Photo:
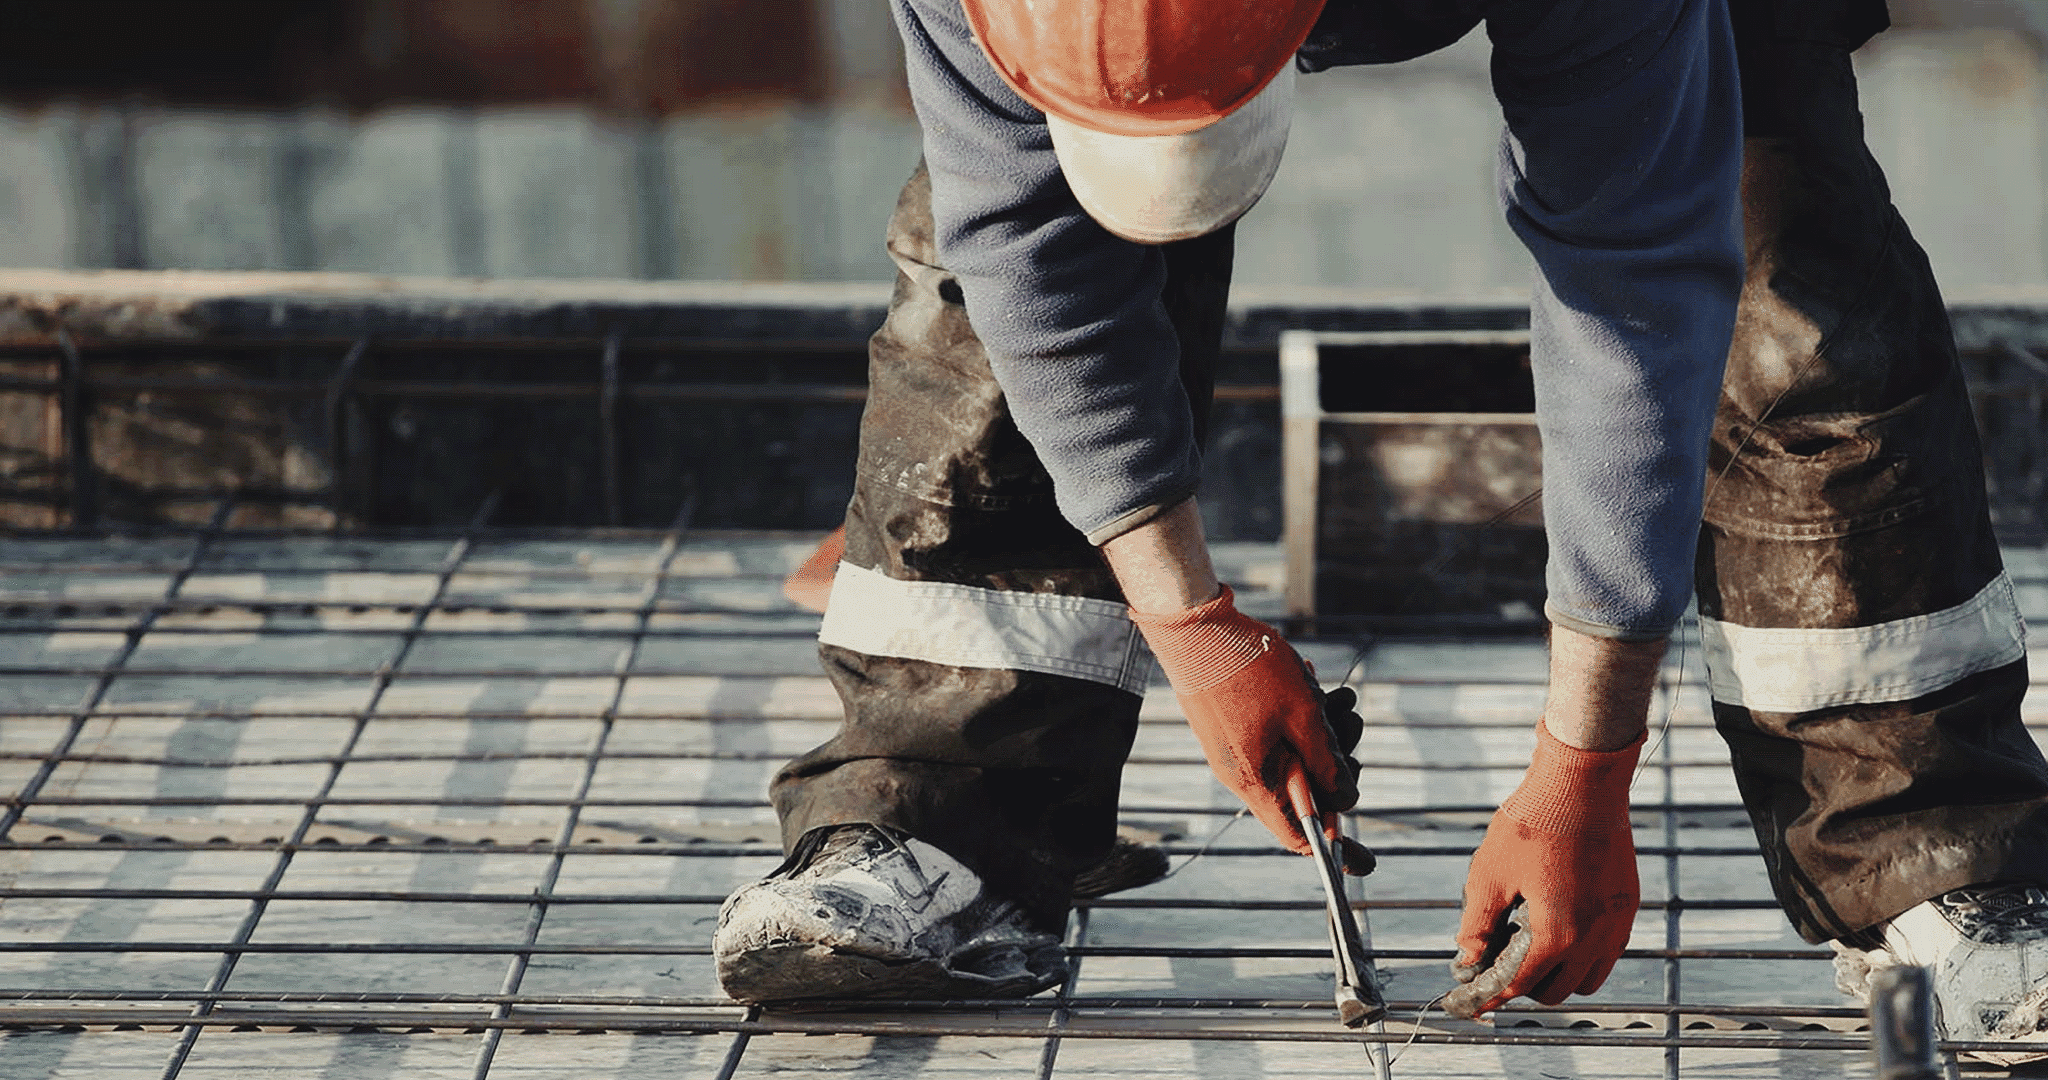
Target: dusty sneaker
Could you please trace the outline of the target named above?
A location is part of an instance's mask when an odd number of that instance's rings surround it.
[[[1865,950],[1835,943],[1837,986],[1867,1001],[1869,973],[1878,968],[1903,964],[1931,968],[1938,1023],[1944,1038],[1955,1040],[2043,1039],[2040,1048],[2011,1052],[1971,1052],[1964,1055],[2006,1067],[2048,1059],[2048,995],[2048,889],[2032,883],[2001,883],[1956,889],[1909,909],[1883,925],[1881,949]]]
[[[1027,996],[1060,982],[1068,973],[1064,952],[1056,936],[1032,929],[1015,905],[987,893],[979,877],[945,852],[896,830],[869,823],[813,829],[774,874],[734,891],[722,907],[712,949],[720,982],[731,997],[750,1002],[829,998],[982,998]]]

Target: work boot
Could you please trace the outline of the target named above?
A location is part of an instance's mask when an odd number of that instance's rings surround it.
[[[2041,1040],[2040,1049],[2021,1052],[1974,1052],[1965,1055],[2005,1067],[2048,1059],[2048,993],[2048,890],[2037,884],[2018,882],[1974,886],[1953,890],[1919,904],[1882,925],[1880,948],[1865,950],[1835,942],[1837,984],[1844,991],[1867,1001],[1869,972],[1887,966],[1912,965],[1930,968],[1941,1037],[1954,1040]]]
[[[945,852],[895,829],[866,823],[822,827],[806,833],[785,863],[766,879],[739,888],[723,905],[712,945],[719,979],[729,996],[751,1002],[833,998],[893,998],[936,999],[1025,997],[1058,983],[1068,974],[1064,951],[1055,936],[1032,928],[1016,905],[989,894],[979,877]]]

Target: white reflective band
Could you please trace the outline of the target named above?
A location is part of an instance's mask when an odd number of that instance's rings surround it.
[[[1700,621],[1712,696],[1716,701],[1766,712],[1795,713],[1836,706],[1908,700],[1947,687],[1967,676],[2008,664],[2025,656],[2025,630],[2009,578],[2003,572],[1971,600],[1943,611],[1869,626],[1835,629],[1753,628],[1703,617]]]
[[[963,667],[1023,670],[1062,675],[1097,682],[1142,695],[1154,660],[1122,603],[1089,598],[984,589],[948,583],[903,581],[843,561],[838,567],[819,637],[821,642],[870,655],[915,659]]]

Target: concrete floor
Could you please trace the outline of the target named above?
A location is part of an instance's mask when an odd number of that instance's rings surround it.
[[[1124,792],[1126,828],[1166,844],[1179,868],[1169,879],[1084,909],[1071,926],[1080,970],[1068,996],[999,1008],[754,1013],[721,998],[706,953],[719,898],[780,861],[763,790],[778,762],[826,738],[839,709],[814,660],[815,617],[788,609],[775,585],[810,546],[805,538],[362,540],[9,541],[0,563],[0,784],[10,795],[0,841],[0,1078],[135,1078],[752,1077],[756,1076],[1213,1078],[1371,1075],[1365,1045],[1333,1023],[1320,891],[1310,868],[1269,845],[1207,771],[1164,686],[1154,686]],[[1324,641],[1303,647],[1328,682],[1347,670],[1366,715],[1364,797],[1349,826],[1382,856],[1379,873],[1357,885],[1395,1015],[1388,1037],[1424,1036],[1392,1066],[1397,1077],[1825,1077],[1869,1075],[1858,1011],[1834,991],[1825,955],[1790,934],[1769,896],[1706,706],[1693,642],[1672,659],[1668,730],[1635,786],[1645,899],[1632,949],[1602,993],[1557,1013],[1511,1010],[1485,1026],[1416,1011],[1450,985],[1445,969],[1466,853],[1527,759],[1542,691],[1536,643],[1385,643],[1368,651]],[[1220,562],[1254,613],[1277,614],[1278,550],[1247,544],[1225,549]],[[2028,616],[2048,619],[2048,557],[2026,550],[2012,555]],[[1662,1047],[1664,1001],[1679,1005],[1680,1049]],[[1738,903],[1671,914],[1670,897]],[[2028,721],[2048,725],[2048,696],[2035,692]]]

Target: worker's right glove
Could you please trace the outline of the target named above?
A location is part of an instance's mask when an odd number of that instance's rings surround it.
[[[1591,994],[1604,982],[1627,944],[1641,896],[1628,811],[1629,785],[1644,741],[1641,737],[1622,749],[1602,752],[1577,749],[1557,740],[1539,722],[1537,750],[1519,788],[1502,803],[1473,858],[1464,890],[1464,907],[1453,971],[1462,984],[1445,996],[1445,1009],[1468,1019],[1524,994],[1552,1006],[1572,993]]]
[[[1347,809],[1357,802],[1357,764],[1346,755],[1359,738],[1362,722],[1352,709],[1356,696],[1343,687],[1326,698],[1315,683],[1313,671],[1274,628],[1238,613],[1227,585],[1216,599],[1173,614],[1130,613],[1163,669],[1216,777],[1246,802],[1253,814],[1289,849],[1304,854],[1312,850],[1295,821],[1287,788],[1291,776],[1306,774],[1318,809],[1327,813]]]

